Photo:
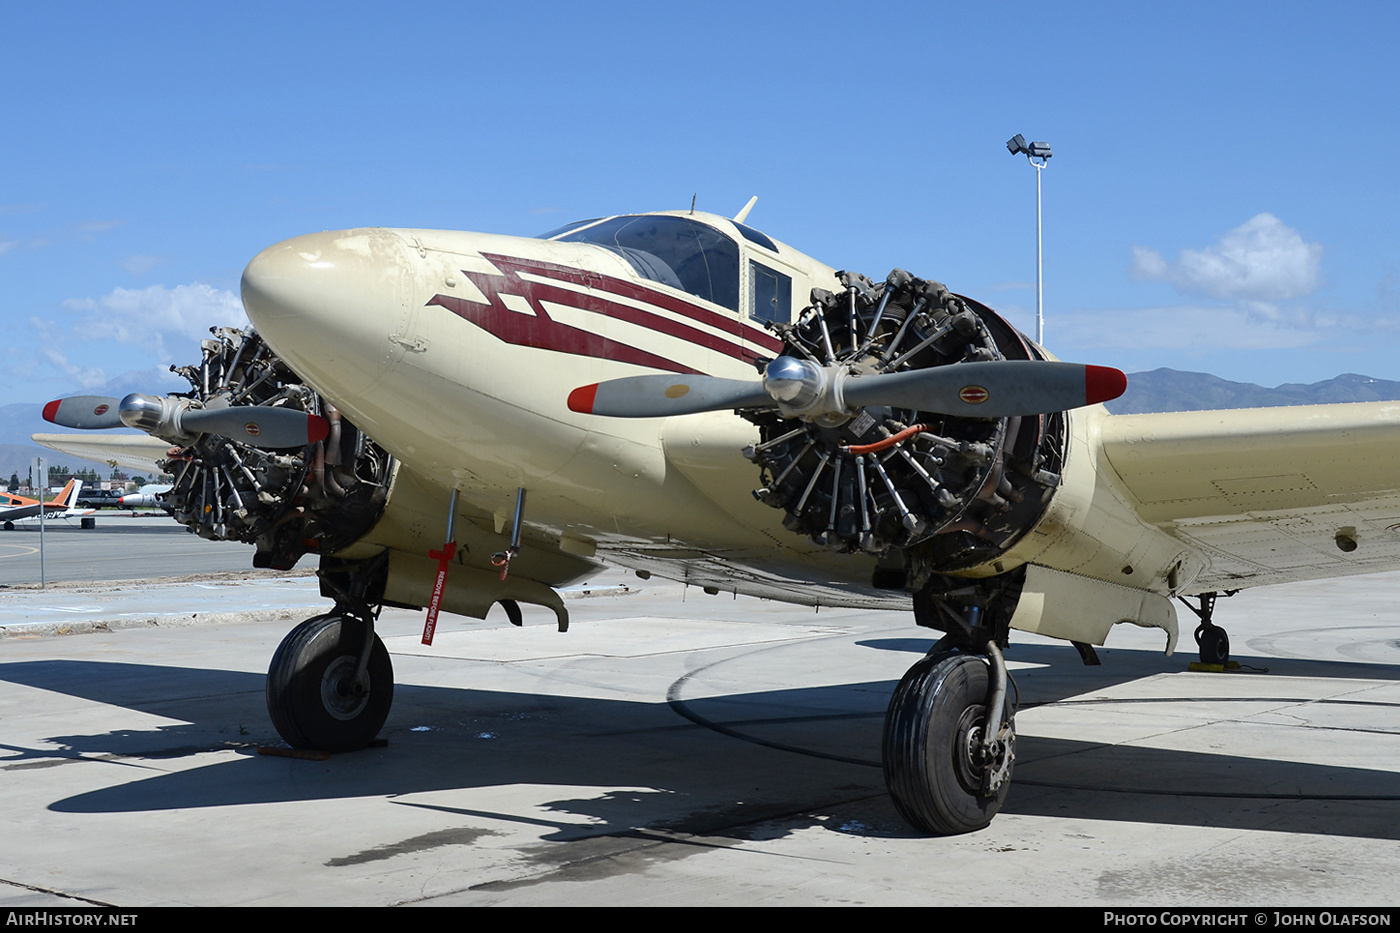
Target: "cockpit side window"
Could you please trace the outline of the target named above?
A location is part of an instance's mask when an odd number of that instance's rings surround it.
[[[650,215],[618,217],[560,237],[561,241],[589,243],[607,248],[623,257],[641,277],[674,287],[737,312],[739,307],[739,249],[730,237],[707,225],[681,217]]]
[[[791,311],[792,283],[791,277],[752,260],[749,264],[750,315],[753,319],[777,323],[791,323]]]

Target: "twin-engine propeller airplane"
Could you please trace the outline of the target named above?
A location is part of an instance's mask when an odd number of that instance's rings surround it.
[[[1224,663],[1229,642],[1210,611],[1219,592],[1261,584],[1386,569],[1400,564],[1400,406],[1378,404],[1110,417],[1100,404],[1126,388],[1118,370],[1057,362],[984,305],[896,269],[881,283],[827,266],[735,220],[703,213],[664,212],[586,220],[536,238],[408,229],[360,229],[300,236],[260,252],[243,273],[243,302],[256,331],[214,330],[182,396],[72,399],[50,406],[51,420],[76,428],[134,425],[153,435],[149,451],[176,480],[163,499],[175,518],[205,537],[252,542],[255,567],[289,568],[306,553],[319,556],[321,588],[335,608],[294,628],[272,658],[266,694],[273,723],[292,746],[348,751],[372,741],[389,714],[393,679],[389,656],[373,627],[380,606],[426,607],[483,618],[496,603],[519,625],[521,602],[552,608],[563,630],[568,616],[557,589],[608,562],[701,586],[810,605],[900,609],[944,636],[896,687],[884,727],[885,781],[900,813],[927,832],[958,833],[985,827],[1005,800],[1015,757],[1014,708],[1002,653],[1011,628],[1072,640],[1088,663],[1115,623],[1164,628],[1169,651],[1178,639],[1173,598],[1195,597],[1201,658]]]

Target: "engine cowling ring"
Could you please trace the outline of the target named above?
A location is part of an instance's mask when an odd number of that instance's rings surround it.
[[[760,427],[761,441],[745,452],[760,467],[763,484],[753,495],[785,513],[783,526],[824,547],[843,552],[861,551],[886,558],[897,551],[909,572],[899,575],[907,587],[933,573],[963,570],[996,557],[1036,523],[1057,485],[1066,447],[1063,415],[998,418],[968,418],[914,410],[872,406],[816,419],[786,418],[774,410],[742,413]],[[835,293],[816,288],[796,324],[772,327],[786,344],[782,355],[845,368],[852,376],[889,373],[962,362],[1043,358],[1039,351],[989,308],[947,291],[943,285],[896,270],[879,285],[856,273],[838,273],[846,291]],[[967,401],[975,401],[977,386],[969,386]]]

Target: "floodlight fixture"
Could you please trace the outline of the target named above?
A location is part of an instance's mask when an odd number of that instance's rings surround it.
[[[1012,155],[1025,154],[1037,173],[1037,194],[1036,198],[1037,234],[1037,297],[1036,342],[1043,345],[1043,296],[1041,210],[1041,172],[1052,155],[1050,143],[1043,141],[1035,141],[1028,144],[1024,136],[1019,133],[1007,142],[1007,149]]]

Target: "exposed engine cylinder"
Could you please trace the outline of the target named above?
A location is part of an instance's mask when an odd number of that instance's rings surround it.
[[[212,434],[202,434],[188,447],[174,448],[162,468],[175,477],[172,489],[163,496],[175,519],[200,536],[215,540],[236,540],[255,545],[254,566],[289,570],[304,553],[332,553],[362,537],[375,523],[384,509],[394,460],[339,414],[338,410],[302,382],[253,330],[214,328],[214,338],[202,340],[203,359],[201,364],[171,368],[189,381],[193,391],[185,394],[196,408],[212,409],[236,404],[283,407],[320,415],[331,423],[327,438],[300,448],[265,450]]]
[[[933,574],[969,568],[993,559],[1036,523],[1058,482],[1065,451],[1063,415],[978,419],[887,407],[866,407],[849,414],[810,420],[786,419],[773,410],[743,413],[761,429],[761,441],[744,452],[761,467],[763,486],[754,493],[759,500],[785,511],[784,526],[838,552],[863,551],[886,558],[880,565],[898,568],[882,585],[917,589]],[[985,306],[948,292],[944,285],[895,270],[879,285],[856,273],[838,273],[846,291],[837,294],[818,288],[796,324],[771,325],[786,344],[783,356],[845,366],[850,374],[890,373],[963,362],[1042,359],[1017,331]],[[963,388],[962,401],[977,402],[978,386]]]

